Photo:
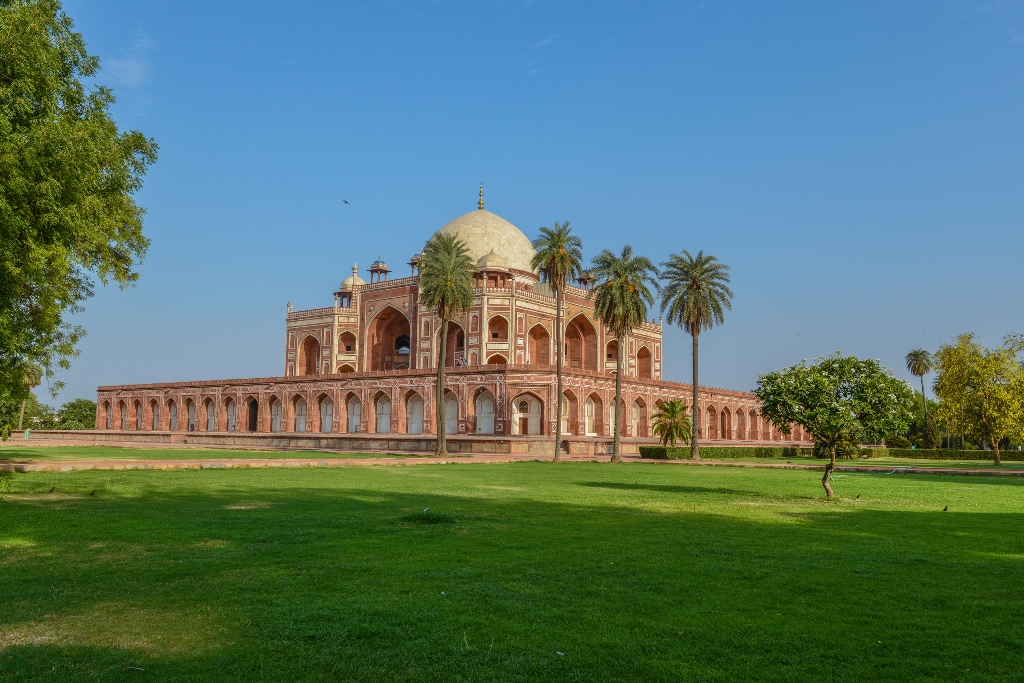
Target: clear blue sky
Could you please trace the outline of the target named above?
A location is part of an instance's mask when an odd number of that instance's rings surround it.
[[[1018,0],[892,2],[480,2],[176,2],[73,0],[65,7],[105,67],[100,79],[115,88],[117,122],[157,138],[161,154],[140,195],[152,244],[137,288],[101,290],[77,319],[89,331],[60,398],[93,397],[98,384],[280,375],[286,301],[298,308],[327,306],[354,261],[363,268],[380,255],[402,275],[408,259],[441,224],[475,207],[477,184],[485,181],[487,207],[534,237],[539,226],[570,219],[588,255],[628,243],[657,262],[682,249],[711,252],[732,267],[735,301],[724,326],[702,336],[702,383],[749,390],[760,373],[838,350],[879,359],[906,378],[902,356],[913,347],[933,348],[967,330],[993,345],[1007,332],[1024,332],[1024,105],[1024,7]],[[666,332],[666,378],[689,382],[689,339],[677,330]]]

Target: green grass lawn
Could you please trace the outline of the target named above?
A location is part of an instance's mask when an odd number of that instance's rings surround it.
[[[1013,477],[837,474],[838,501],[825,502],[816,472],[628,464],[527,462],[511,464],[252,470],[99,471],[8,474],[0,484],[0,587],[0,680],[68,681],[293,680],[579,681],[583,680],[1024,681],[1024,483]]]
[[[998,468],[989,460],[957,460],[953,458],[940,460],[923,458],[918,459],[887,457],[837,459],[837,466],[868,466],[875,467],[879,466],[906,467],[950,467],[955,468],[978,469],[1024,470],[1024,462],[1011,461],[1002,463]],[[824,466],[827,460],[810,456],[794,456],[785,458],[730,458],[721,460],[728,462],[795,463]],[[706,460],[717,460],[712,456],[706,456]]]
[[[26,463],[30,462],[100,460],[176,460],[269,459],[291,458],[298,459],[378,458],[385,457],[392,458],[421,457],[414,454],[380,453],[371,454],[332,451],[292,450],[286,451],[264,450],[243,450],[212,448],[142,448],[107,446],[22,446],[13,445],[0,447],[0,462],[11,462]]]

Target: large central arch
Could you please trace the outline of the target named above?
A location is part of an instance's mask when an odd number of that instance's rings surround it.
[[[411,327],[407,317],[400,311],[392,306],[385,306],[374,318],[367,327],[366,337],[367,369],[373,371],[400,369],[412,368],[412,356],[410,350]]]

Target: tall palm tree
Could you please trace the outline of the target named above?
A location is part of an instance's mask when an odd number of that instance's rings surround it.
[[[924,375],[929,373],[934,368],[934,361],[931,355],[927,350],[921,349],[915,349],[908,353],[905,358],[907,368],[909,372],[920,379],[923,410],[925,425],[928,421],[927,404],[925,394],[925,389],[923,379]]]
[[[555,291],[556,299],[556,327],[555,332],[557,396],[556,403],[556,434],[554,456],[554,462],[560,461],[561,427],[562,423],[563,361],[564,345],[562,339],[562,320],[564,289],[569,279],[579,273],[582,268],[582,242],[579,237],[571,234],[568,220],[560,225],[556,220],[553,229],[541,226],[540,235],[532,242],[536,253],[531,262],[531,267],[540,273],[542,280],[547,282]]]
[[[33,389],[41,384],[43,373],[42,369],[38,366],[34,364],[29,364],[24,367],[22,378],[22,386],[25,394],[21,406],[18,427],[18,431],[23,430],[23,421],[28,395]]]
[[[612,462],[620,462],[621,386],[623,358],[626,348],[628,335],[647,319],[648,306],[652,306],[655,300],[648,286],[658,289],[657,270],[649,258],[634,255],[632,246],[626,245],[619,257],[607,249],[593,259],[591,272],[597,282],[590,295],[595,297],[595,314],[616,337],[617,343],[614,434]]]
[[[653,417],[653,431],[660,439],[663,446],[671,445],[674,449],[677,439],[687,443],[691,440],[692,426],[691,420],[687,412],[689,407],[679,399],[673,399],[661,405],[659,411]]]
[[[699,339],[700,332],[724,323],[724,310],[731,310],[731,299],[733,295],[727,284],[730,280],[729,267],[710,255],[704,255],[701,250],[695,258],[685,249],[681,254],[672,254],[662,265],[661,279],[668,281],[663,290],[661,309],[670,324],[677,324],[692,336],[692,362],[693,378],[692,391],[693,437],[690,442],[692,459],[699,459],[699,437],[700,433],[698,361]]]
[[[435,418],[437,437],[436,456],[447,456],[444,404],[445,367],[448,325],[458,312],[467,310],[472,306],[474,281],[473,274],[475,265],[468,251],[468,246],[455,235],[441,233],[433,236],[424,249],[419,266],[419,292],[420,304],[434,311],[440,320],[437,328],[440,338],[437,358],[436,411]]]

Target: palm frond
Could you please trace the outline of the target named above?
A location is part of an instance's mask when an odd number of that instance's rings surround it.
[[[728,286],[730,279],[728,266],[720,262],[716,257],[699,252],[695,258],[685,249],[681,254],[672,254],[667,261],[662,263],[661,278],[667,282],[662,290],[661,310],[670,324],[677,324],[689,333],[696,334],[723,323],[725,310],[731,310],[732,292]]]

